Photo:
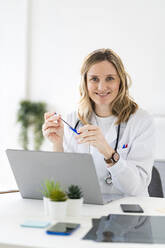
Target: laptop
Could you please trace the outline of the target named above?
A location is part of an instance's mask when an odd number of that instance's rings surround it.
[[[38,199],[42,199],[43,197],[41,192],[42,188],[42,184],[48,179],[53,180],[56,182],[59,182],[63,190],[67,190],[68,186],[72,184],[80,186],[83,193],[84,203],[91,204],[96,204],[101,205],[106,203],[110,201],[108,197],[101,194],[101,191],[93,159],[91,154],[83,153],[71,153],[59,152],[37,151],[17,150],[11,149],[7,149],[6,152],[9,162],[17,183],[20,193],[23,198]]]

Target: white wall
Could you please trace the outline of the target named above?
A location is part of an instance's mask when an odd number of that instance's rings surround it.
[[[131,74],[133,81],[132,94],[140,105],[154,113],[165,114],[165,103],[160,102],[160,96],[163,100],[165,87],[163,82],[165,78],[163,68],[165,53],[164,45],[165,39],[163,24],[165,20],[164,10],[165,4],[164,0],[140,0],[136,1],[128,0],[123,1],[103,0],[86,0],[82,1],[72,0],[68,1],[64,0],[59,1],[49,0],[34,0],[32,6],[32,68],[31,95],[33,99],[41,99],[43,98],[60,110],[67,112],[74,106],[78,98],[77,87],[80,81],[79,72],[83,59],[88,53],[97,48],[108,47],[113,49],[120,55],[123,60],[127,70]]]
[[[4,1],[0,0],[0,83],[1,87],[0,94],[0,114],[1,118],[0,125],[0,191],[3,187],[4,189],[14,187],[15,181],[12,174],[6,157],[5,150],[8,148],[15,148],[18,144],[18,128],[16,122],[16,112],[18,107],[18,103],[21,99],[25,97],[26,68],[26,16],[27,6],[25,0],[6,0]]]
[[[75,108],[79,97],[78,91],[78,87],[80,80],[80,68],[84,57],[90,52],[96,49],[106,47],[111,48],[119,54],[132,78],[133,84],[130,91],[132,95],[139,105],[153,114],[161,115],[165,115],[165,102],[164,98],[165,86],[164,64],[165,50],[164,46],[165,42],[165,33],[163,25],[165,21],[164,8],[165,10],[165,0],[138,0],[134,1],[130,0],[89,0],[69,0],[71,1],[63,0],[59,1],[49,0],[36,0],[32,2],[32,50],[31,65],[32,69],[31,74],[31,98],[37,100],[44,100],[49,103],[50,110],[54,110],[61,113],[65,116],[65,114]],[[156,118],[156,123],[158,136],[157,143],[156,158],[165,158],[165,152],[160,144],[164,144],[164,130],[163,125],[165,118]]]
[[[165,144],[164,146],[165,142],[165,116],[161,117],[162,116],[156,116],[155,118],[156,134],[156,151],[155,158],[159,160],[164,159],[165,161]]]

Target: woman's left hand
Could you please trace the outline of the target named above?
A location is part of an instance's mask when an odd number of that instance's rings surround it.
[[[75,136],[76,140],[77,138],[78,144],[80,144],[87,143],[97,148],[97,149],[106,159],[110,158],[112,154],[115,151],[111,148],[113,147],[110,147],[101,131],[101,130],[98,126],[90,125],[86,125],[82,127],[77,131],[81,134]]]

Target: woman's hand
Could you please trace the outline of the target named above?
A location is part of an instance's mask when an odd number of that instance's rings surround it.
[[[52,113],[48,112],[44,114],[44,117],[45,121],[42,127],[42,130],[44,137],[48,138],[53,144],[55,152],[56,151],[63,151],[63,142],[64,130],[64,126],[62,120],[60,118],[62,117],[59,115],[55,115],[55,113]]]
[[[78,144],[87,143],[97,148],[98,151],[107,159],[111,157],[114,150],[110,147],[101,131],[101,130],[98,126],[90,125],[86,125],[82,127],[77,131],[81,134],[75,136],[78,142]]]

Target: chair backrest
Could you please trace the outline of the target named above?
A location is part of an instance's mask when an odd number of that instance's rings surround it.
[[[163,193],[162,184],[160,176],[158,169],[154,166],[153,167],[152,172],[152,176],[151,181],[148,188],[149,194],[152,197],[159,197],[163,198],[164,197]]]

